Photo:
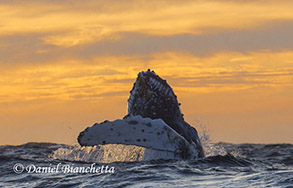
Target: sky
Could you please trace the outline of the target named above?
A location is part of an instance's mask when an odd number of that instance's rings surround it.
[[[29,142],[49,142],[69,144],[75,144],[77,136],[81,131],[97,122],[120,119],[127,113],[127,99],[138,72],[152,69],[172,86],[177,96],[186,120],[201,133],[208,132],[212,142],[249,143],[293,143],[293,4],[292,0],[170,0],[85,0],[81,1],[69,0],[0,0],[0,145],[9,144],[14,145]]]

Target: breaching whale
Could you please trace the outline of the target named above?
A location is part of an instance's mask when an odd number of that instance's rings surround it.
[[[131,91],[128,101],[128,113],[124,118],[113,121],[106,121],[101,123],[97,123],[81,132],[78,137],[78,143],[82,146],[90,146],[110,144],[114,144],[133,145],[140,146],[152,151],[169,153],[176,158],[190,159],[204,156],[204,152],[196,129],[192,127],[185,121],[181,112],[177,98],[173,90],[166,81],[161,78],[153,71],[147,70],[147,71],[139,73]],[[151,154],[152,152],[145,152],[145,156],[147,153]]]

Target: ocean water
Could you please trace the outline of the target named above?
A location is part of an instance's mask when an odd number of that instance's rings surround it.
[[[112,148],[104,148],[103,154],[101,154],[101,148],[97,147],[86,148],[50,143],[27,143],[27,144],[16,146],[0,146],[0,187],[112,187],[225,187],[293,187],[293,145],[289,144],[275,144],[271,145],[257,144],[238,144],[221,143],[211,144],[205,147],[207,157],[199,159],[189,160],[162,160],[140,161],[139,154],[143,151],[139,148],[124,148],[117,146],[112,146]],[[124,158],[129,162],[114,162]],[[107,163],[101,163],[106,161],[108,155]]]

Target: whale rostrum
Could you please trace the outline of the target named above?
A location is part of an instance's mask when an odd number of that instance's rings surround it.
[[[166,81],[162,79],[152,71],[149,70],[144,72],[139,73],[131,91],[128,101],[128,113],[123,119],[119,119],[112,122],[108,121],[99,124],[97,123],[81,132],[78,137],[78,141],[81,146],[89,146],[111,144],[135,145],[158,151],[170,152],[183,159],[190,159],[204,156],[204,152],[196,129],[192,127],[185,121],[181,112],[177,98],[172,88],[168,85]]]

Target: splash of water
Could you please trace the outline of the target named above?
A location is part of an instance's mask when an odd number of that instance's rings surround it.
[[[235,157],[246,157],[239,151],[241,150],[234,150],[227,152],[227,151],[223,145],[224,144],[214,143],[213,143],[210,135],[210,130],[208,130],[205,124],[199,121],[198,120],[197,126],[198,124],[199,135],[206,157],[221,155],[222,156],[227,155],[228,153],[234,156]]]
[[[75,161],[92,162],[99,163],[125,162],[132,162],[152,160],[161,159],[180,159],[178,155],[173,152],[163,151],[131,145],[115,144],[108,144],[106,145],[101,145],[90,147],[91,146],[85,147],[80,147],[79,145],[75,145],[68,148],[60,148],[54,151],[50,157],[54,159],[62,160]]]
[[[107,145],[96,146],[90,147],[91,146],[86,147],[80,147],[79,145],[75,145],[68,148],[60,148],[54,151],[51,157],[55,159],[61,160],[78,161],[89,162],[104,163],[119,162],[123,162],[127,161],[128,162],[141,161],[143,158],[145,150],[145,148],[137,146],[129,145],[114,144],[111,144]]]
[[[211,139],[210,132],[206,127],[206,125],[202,123],[200,123],[198,124],[199,130],[199,136],[204,150],[205,154],[206,157],[220,155],[226,155],[227,153],[224,147],[214,144]]]

